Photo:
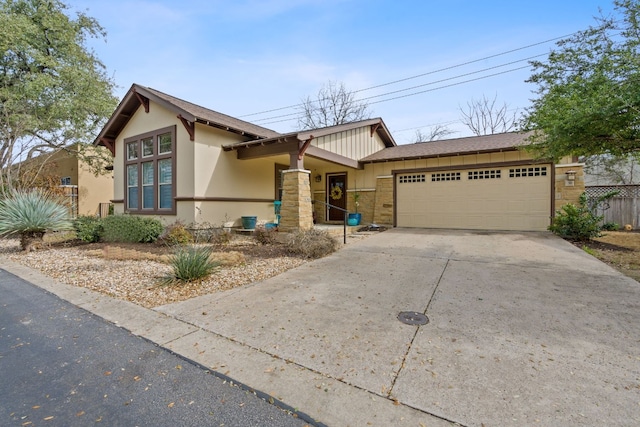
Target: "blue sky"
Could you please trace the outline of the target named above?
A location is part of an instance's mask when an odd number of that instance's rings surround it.
[[[470,131],[460,123],[460,109],[473,99],[497,97],[498,103],[520,111],[528,106],[534,86],[524,81],[532,74],[530,68],[508,71],[528,65],[526,58],[544,59],[554,44],[550,42],[524,49],[520,48],[572,33],[594,24],[594,17],[613,12],[611,0],[502,1],[438,0],[409,1],[363,0],[181,0],[65,0],[71,11],[83,11],[98,20],[108,33],[105,40],[89,42],[118,85],[117,97],[122,97],[133,82],[151,87],[220,112],[245,119],[281,132],[293,131],[297,126],[293,116],[275,117],[295,113],[294,108],[250,116],[245,115],[295,105],[308,95],[313,95],[329,80],[342,82],[360,98],[368,96],[373,117],[382,117],[399,144],[413,142],[417,128],[426,133],[431,125],[444,124],[457,133],[450,137],[470,136]],[[372,89],[368,88],[423,74],[427,75]],[[467,83],[460,82],[501,72],[505,73]],[[387,99],[422,91],[426,92],[392,100]],[[478,71],[497,66],[491,71]]]

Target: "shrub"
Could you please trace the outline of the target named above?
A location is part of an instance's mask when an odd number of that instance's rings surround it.
[[[182,282],[193,282],[208,277],[219,265],[219,263],[211,260],[210,257],[212,253],[211,247],[203,246],[196,247],[190,246],[185,248],[180,248],[170,259],[170,264],[172,267],[172,275],[165,278],[165,283]]]
[[[605,222],[601,227],[602,230],[605,231],[616,231],[620,229],[620,225],[614,222]]]
[[[14,191],[6,199],[0,199],[0,235],[20,234],[21,248],[27,252],[37,247],[43,245],[43,237],[46,231],[54,231],[73,230],[73,224],[67,208],[58,196],[44,190]]]
[[[338,242],[325,230],[312,229],[308,230],[300,230],[290,233],[286,241],[286,247],[288,252],[308,258],[320,258],[336,251],[338,247]]]
[[[211,240],[215,230],[211,224],[207,222],[203,222],[199,223],[193,223],[189,224],[188,229],[192,236],[194,243],[209,243]]]
[[[102,240],[106,242],[116,242],[147,243],[154,242],[160,235],[164,228],[160,222],[154,218],[126,215],[114,215],[103,218],[103,229]]]
[[[185,245],[193,242],[193,238],[192,234],[188,231],[183,223],[179,219],[165,228],[164,232],[160,235],[159,240],[163,243],[170,246],[174,246]]]
[[[277,232],[275,228],[271,228],[269,229],[264,226],[257,226],[254,231],[253,234],[254,237],[259,243],[264,245],[273,244],[277,242]]]
[[[217,228],[213,230],[210,239],[211,243],[219,245],[223,245],[229,243],[233,238],[233,234],[229,231],[223,228]]]
[[[93,216],[78,216],[73,223],[77,238],[85,242],[93,243],[94,242],[98,242],[103,231],[102,221],[99,217]]]
[[[603,217],[594,214],[587,205],[587,195],[584,193],[580,196],[578,205],[570,204],[563,205],[561,210],[557,211],[552,224],[548,227],[550,231],[564,238],[579,240],[589,240],[600,235],[601,228],[599,224]]]

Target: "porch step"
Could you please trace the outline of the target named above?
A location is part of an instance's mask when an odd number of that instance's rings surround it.
[[[343,236],[344,232],[344,225],[322,224],[317,224],[313,226],[315,229],[327,231],[330,235],[335,236]],[[360,225],[356,226],[347,226],[346,231],[347,235],[349,235],[357,232],[357,230],[362,226]]]

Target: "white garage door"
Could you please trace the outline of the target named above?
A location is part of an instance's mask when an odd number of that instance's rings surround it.
[[[397,227],[451,228],[456,229],[505,230],[546,230],[550,222],[551,204],[551,165],[522,166],[480,169],[466,169],[447,171],[400,173],[396,175]]]

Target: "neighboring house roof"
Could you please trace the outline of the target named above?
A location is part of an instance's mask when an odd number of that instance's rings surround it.
[[[528,145],[526,138],[530,135],[527,133],[521,133],[514,132],[498,134],[451,139],[403,145],[386,148],[360,160],[361,163],[370,163],[412,159],[454,156],[466,154],[472,154],[501,151],[513,151],[518,149],[523,146]]]
[[[291,139],[296,139],[300,141],[306,141],[312,138],[318,138],[323,136],[337,133],[366,126],[374,126],[376,131],[383,141],[386,147],[393,147],[397,145],[381,118],[375,118],[360,121],[352,122],[344,124],[309,130],[298,131],[258,140],[234,143],[222,146],[226,151],[253,146],[262,146]]]
[[[113,114],[96,139],[94,143],[98,145],[107,145],[112,144],[138,108],[142,105],[148,109],[148,104],[150,100],[176,113],[178,117],[191,123],[199,123],[218,128],[243,135],[251,139],[268,138],[280,135],[278,132],[217,112],[166,94],[157,90],[139,85],[133,84],[118,106]]]

